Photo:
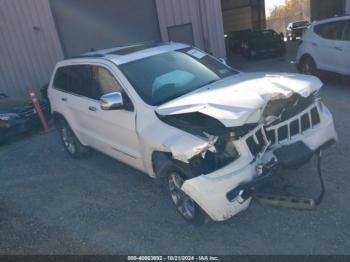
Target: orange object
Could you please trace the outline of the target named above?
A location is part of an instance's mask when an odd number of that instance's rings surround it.
[[[28,91],[30,96],[36,112],[39,118],[43,128],[46,133],[48,130],[48,126],[47,121],[42,111],[38,100],[34,91],[30,86],[28,89]]]

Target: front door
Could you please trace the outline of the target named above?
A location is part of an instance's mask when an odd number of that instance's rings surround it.
[[[88,142],[90,145],[98,150],[129,164],[136,168],[143,170],[143,165],[142,156],[140,152],[140,147],[136,129],[136,110],[126,110],[122,109],[116,110],[102,110],[100,107],[100,100],[101,96],[114,92],[122,92],[127,100],[131,102],[127,95],[114,75],[107,67],[100,65],[91,66],[91,91],[89,99],[86,102],[85,108],[86,116],[84,120],[84,125],[87,126],[85,137],[87,137]]]

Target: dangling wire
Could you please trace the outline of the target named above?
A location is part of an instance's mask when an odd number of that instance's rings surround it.
[[[325,192],[325,188],[324,181],[322,176],[321,163],[322,156],[322,152],[323,151],[319,150],[317,152],[317,170],[320,182],[321,187],[321,191],[319,195],[315,200],[315,204],[316,206],[320,204],[323,198]]]

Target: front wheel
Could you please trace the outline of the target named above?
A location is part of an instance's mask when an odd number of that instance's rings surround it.
[[[300,69],[301,73],[308,75],[313,75],[317,76],[317,70],[316,65],[314,61],[311,57],[304,57],[306,58],[302,59],[300,66]]]
[[[186,180],[191,178],[191,176],[182,166],[175,163],[171,169],[168,172],[167,180],[170,197],[178,212],[185,220],[194,224],[203,224],[207,223],[211,220],[208,216],[193,199],[180,189]]]

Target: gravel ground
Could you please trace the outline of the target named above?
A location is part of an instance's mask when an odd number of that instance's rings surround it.
[[[323,172],[327,191],[324,200],[315,211],[300,211],[267,207],[252,203],[249,209],[225,222],[196,227],[186,223],[175,211],[165,191],[154,181],[143,174],[128,167],[121,163],[99,153],[94,153],[89,158],[81,160],[73,160],[64,152],[56,131],[45,134],[28,136],[0,147],[0,254],[201,254],[350,254],[350,160],[350,128],[349,115],[350,87],[340,81],[326,83],[321,93],[325,103],[333,113],[340,142],[324,153]],[[319,188],[315,170],[315,160],[296,172],[282,171],[278,182],[287,192],[316,197]],[[288,57],[251,62],[233,58],[232,64],[244,71],[274,71],[295,72],[294,65],[291,61],[294,51]]]

